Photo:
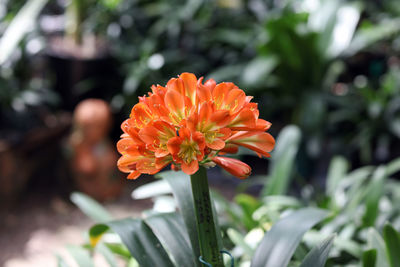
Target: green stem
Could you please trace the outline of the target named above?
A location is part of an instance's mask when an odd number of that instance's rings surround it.
[[[197,229],[200,246],[200,252],[203,259],[214,267],[224,267],[218,244],[216,229],[214,222],[209,189],[206,169],[201,166],[195,174],[191,175],[191,184],[194,201],[194,205],[196,217]]]

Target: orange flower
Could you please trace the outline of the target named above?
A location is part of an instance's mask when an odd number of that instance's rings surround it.
[[[232,174],[242,179],[250,175],[251,169],[248,165],[236,159],[221,157],[217,155],[237,153],[238,145],[253,150],[260,156],[269,157],[269,153],[274,147],[274,138],[266,132],[272,124],[259,118],[258,104],[251,102],[252,97],[247,95],[233,83],[217,83],[211,79],[203,83],[203,78],[197,79],[195,75],[190,73],[183,73],[177,78],[171,78],[165,87],[159,85],[151,87],[152,91],[147,96],[139,97],[139,103],[132,108],[130,118],[124,121],[121,126],[123,133],[117,145],[118,152],[122,155],[118,162],[118,166],[121,171],[129,173],[128,178],[135,179],[142,174],[155,174],[172,162],[173,169],[180,169],[190,175],[196,172],[200,165],[209,166],[214,162]]]

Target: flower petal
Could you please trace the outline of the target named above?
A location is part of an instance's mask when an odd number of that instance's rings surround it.
[[[245,147],[254,151],[264,156],[268,157],[270,156],[269,152],[274,148],[275,142],[274,138],[268,133],[264,132],[256,132],[240,131],[233,135],[228,139],[231,143]]]
[[[136,179],[142,174],[138,171],[132,171],[127,177],[127,179]]]
[[[184,96],[179,93],[176,91],[172,90],[168,90],[166,94],[165,95],[165,104],[169,111],[176,115],[178,117],[183,119],[185,107],[185,101]]]
[[[215,157],[214,156],[213,161],[214,162],[233,175],[241,179],[244,179],[248,177],[251,173],[251,167],[243,162],[239,160],[233,158],[221,157]]]
[[[182,171],[187,174],[190,175],[191,175],[198,171],[199,168],[198,161],[194,160],[189,163],[182,162],[181,165]]]
[[[249,109],[243,109],[243,110],[239,112],[235,118],[229,123],[228,127],[232,130],[254,130],[256,126],[256,121],[257,119],[254,113]]]
[[[182,142],[182,138],[180,137],[175,137],[168,140],[167,145],[168,150],[171,154],[172,155],[176,155],[180,150],[180,146]]]
[[[196,100],[196,99],[197,79],[195,75],[191,73],[182,73],[179,77],[183,82],[185,91],[185,95],[191,100],[192,104],[194,104]]]

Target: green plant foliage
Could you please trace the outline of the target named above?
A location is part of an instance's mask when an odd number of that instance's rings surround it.
[[[260,267],[264,266],[273,267],[287,266],[296,248],[300,242],[302,237],[306,231],[322,220],[327,217],[329,213],[323,210],[312,208],[305,208],[294,212],[278,221],[267,233],[261,242],[256,251],[252,260],[251,267]]]
[[[25,35],[30,31],[31,27],[30,27],[35,21],[44,6],[49,0],[31,0],[27,1],[12,21],[3,35],[0,40],[0,51],[2,51],[0,58],[0,66],[4,64],[9,58]]]
[[[149,225],[152,230],[155,234],[160,240],[163,245],[169,252],[172,256],[174,260],[175,265],[185,267],[196,266],[197,258],[195,258],[185,226],[181,217],[174,213],[168,214],[158,214],[145,219],[146,224]]]
[[[109,222],[108,224],[112,230],[118,234],[131,253],[140,265],[145,267],[162,266],[174,266],[160,242],[148,226],[140,219],[129,219],[131,218]]]
[[[326,239],[321,243],[310,251],[302,262],[300,266],[301,267],[324,267],[330,251],[333,245],[333,241],[335,237],[334,234]]]
[[[195,256],[197,259],[200,255],[200,251],[195,219],[195,214],[193,208],[194,206],[193,201],[193,197],[190,188],[190,177],[182,172],[167,171],[161,173],[157,175],[166,180],[170,185],[174,195],[176,201],[183,218],[190,240],[192,249]]]
[[[98,244],[100,245],[96,246],[96,251],[100,253],[106,260],[110,267],[116,267],[118,266],[116,258],[114,255],[112,250],[105,245],[103,244]]]
[[[108,211],[101,206],[98,202],[86,195],[81,193],[76,192],[71,194],[71,201],[76,205],[90,218],[96,222],[104,222],[109,221],[113,218],[112,217]]]
[[[70,254],[78,264],[79,267],[94,267],[94,264],[91,257],[90,258],[89,252],[82,247],[69,245],[68,247],[67,245],[67,249]]]
[[[375,267],[376,265],[376,256],[377,254],[376,249],[371,249],[364,251],[362,257],[362,266],[365,267]]]
[[[377,231],[375,229],[371,228],[368,231],[368,245],[369,249],[375,249],[377,254],[376,261],[377,266],[388,267],[390,266],[389,262],[386,256],[386,250],[384,241]]]
[[[400,251],[400,235],[390,224],[386,224],[383,229],[383,235],[385,242],[387,251],[387,255],[389,259],[390,265],[392,267],[399,267],[400,265],[400,256],[398,252]]]
[[[293,169],[297,152],[299,147],[301,136],[299,128],[295,126],[286,126],[281,132],[279,136],[276,141],[276,146],[274,149],[272,159],[271,166],[268,177],[268,181],[267,185],[264,189],[263,195],[282,195],[286,193],[293,173]]]

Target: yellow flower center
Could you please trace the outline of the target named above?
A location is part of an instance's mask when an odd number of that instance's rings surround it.
[[[186,140],[181,144],[179,153],[178,154],[179,158],[181,158],[185,163],[189,163],[193,161],[194,160],[196,160],[197,156],[200,152],[199,153],[199,148],[197,143],[192,141]]]

